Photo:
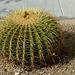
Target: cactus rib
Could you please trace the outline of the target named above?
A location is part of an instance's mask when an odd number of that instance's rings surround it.
[[[24,33],[24,37],[23,46],[23,50],[22,61],[22,67],[24,67],[24,61],[26,60],[25,57],[25,39],[27,27],[27,25],[25,25]]]
[[[39,52],[40,64],[43,64],[44,57],[43,54],[41,44],[40,38],[38,33],[35,27],[34,26],[33,24],[32,26],[34,30],[35,36],[37,47],[39,51],[37,52]]]
[[[34,60],[33,47],[33,39],[31,30],[31,26],[29,24],[29,33],[30,37],[29,35],[30,43],[30,54],[31,64],[33,68],[34,66]]]

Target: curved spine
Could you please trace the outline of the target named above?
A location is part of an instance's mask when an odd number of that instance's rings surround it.
[[[19,40],[22,32],[23,24],[19,32],[19,37],[18,35],[17,41],[16,52],[16,57],[18,63],[19,61],[18,51],[19,45]]]
[[[9,60],[11,60],[12,52],[11,54],[12,48],[12,43],[13,37],[15,34],[17,30],[20,26],[19,24],[18,26],[13,33],[13,35],[11,36],[9,49]]]
[[[15,24],[7,34],[6,38],[5,38],[2,50],[3,52],[3,56],[5,56],[5,47],[7,39],[10,34],[10,33],[16,26]]]

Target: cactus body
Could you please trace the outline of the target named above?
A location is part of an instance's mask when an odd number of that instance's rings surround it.
[[[45,64],[49,64],[53,62],[55,62],[55,56],[59,56],[61,47],[62,45],[62,33],[61,29],[59,25],[54,18],[54,17],[51,16],[50,13],[47,12],[41,9],[29,8],[23,9],[25,8],[13,11],[7,15],[4,19],[5,20],[4,25],[0,32],[1,33],[0,37],[1,35],[0,44],[1,44],[0,47],[1,52],[3,56],[8,57],[6,58],[12,61],[16,61],[15,62],[20,64],[21,65],[23,66],[21,67],[29,66],[34,67],[38,65],[41,66],[45,66]]]

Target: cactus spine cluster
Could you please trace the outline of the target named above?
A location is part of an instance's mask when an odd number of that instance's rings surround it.
[[[55,56],[59,56],[61,47],[62,47],[62,33],[59,23],[57,23],[57,22],[54,18],[50,13],[43,10],[43,9],[27,8],[26,9],[22,8],[24,9],[15,10],[7,14],[7,16],[3,19],[5,20],[4,23],[3,27],[0,32],[1,36],[0,34],[0,52],[1,52],[3,56],[7,57],[8,60],[15,61],[15,63],[17,63],[21,65],[23,66],[21,67],[29,66],[34,67],[39,65],[40,66],[45,66],[45,64],[49,64],[55,61]]]

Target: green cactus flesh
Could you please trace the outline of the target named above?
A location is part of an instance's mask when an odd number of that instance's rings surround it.
[[[45,11],[46,10],[41,9],[29,8],[24,9],[23,7],[23,9],[15,10],[7,14],[7,16],[3,19],[6,21],[4,21],[2,29],[0,29],[0,52],[1,52],[3,56],[7,57],[8,60],[15,61],[15,63],[18,63],[23,66],[21,67],[29,66],[34,67],[39,65],[40,66],[45,66],[45,64],[49,64],[53,62],[55,62],[55,56],[59,56],[61,47],[62,47],[62,33],[59,23],[58,24],[56,20],[53,16],[52,17],[50,13]]]

